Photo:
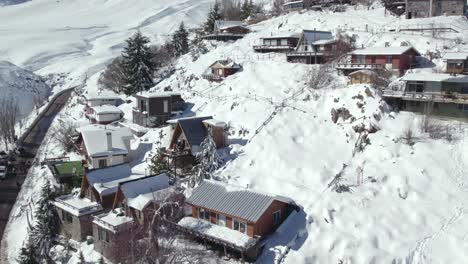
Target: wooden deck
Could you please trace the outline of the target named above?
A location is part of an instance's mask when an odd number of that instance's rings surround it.
[[[383,90],[382,95],[383,98],[395,98],[410,101],[434,102],[441,103],[449,103],[464,104],[468,104],[468,94],[462,94],[454,93],[450,94],[442,92],[424,92],[420,93],[416,92],[408,92],[387,90]]]

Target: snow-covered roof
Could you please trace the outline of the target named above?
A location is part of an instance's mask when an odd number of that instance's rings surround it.
[[[292,1],[284,3],[283,6],[287,6],[290,5],[303,3],[303,0],[298,0],[300,1]]]
[[[228,125],[223,121],[222,121],[215,119],[205,119],[207,120],[203,120],[202,122],[208,125],[218,127],[225,127]]]
[[[400,55],[412,49],[413,49],[419,54],[413,47],[409,46],[400,46],[398,47],[371,47],[362,49],[358,49],[351,52],[351,54],[356,55]]]
[[[216,27],[220,30],[222,30],[234,27],[238,27],[238,26],[242,27],[246,27],[246,25],[241,21],[234,21],[220,20],[216,20],[215,23],[215,27]]]
[[[237,217],[251,222],[255,222],[259,219],[275,200],[282,201],[288,203],[292,202],[288,198],[271,195],[254,191],[244,188],[213,181],[203,181],[192,191],[192,195],[187,199],[187,203],[223,213]]]
[[[169,178],[164,172],[163,174],[147,177],[141,178],[139,179],[121,183],[120,187],[127,201],[128,206],[141,211],[152,201],[161,201],[165,199],[164,194],[169,194],[172,192],[159,192],[165,190],[169,190]]]
[[[56,198],[53,202],[55,206],[64,210],[72,214],[73,215],[78,216],[85,215],[97,212],[103,210],[102,206],[98,202],[94,202],[87,198],[81,198],[77,195],[70,194],[70,195],[61,196]]]
[[[171,91],[157,92],[144,91],[142,92],[138,92],[136,95],[136,96],[146,98],[155,98],[166,97],[174,96],[178,96],[182,95],[180,93]]]
[[[122,209],[118,209],[120,208],[112,210],[110,212],[99,215],[94,217],[94,219],[93,223],[114,233],[118,230],[121,226],[126,225],[133,223],[133,218],[126,216]]]
[[[468,85],[468,76],[466,75],[453,75],[445,73],[433,73],[423,72],[421,73],[410,73],[404,76],[403,76],[402,80],[407,81],[417,81],[436,82],[440,82],[461,83],[467,83]]]
[[[92,107],[92,108],[94,112],[95,113],[99,115],[100,114],[117,114],[122,113],[122,110],[119,108],[115,106],[111,105],[101,105],[103,106],[98,106]]]
[[[123,164],[119,165],[105,168],[92,170],[87,173],[86,176],[89,184],[94,187],[97,192],[101,195],[106,195],[111,194],[116,192],[119,183],[127,181],[144,177],[145,175],[141,174],[133,173],[129,165],[127,164]]]
[[[337,40],[335,39],[320,39],[322,40],[318,40],[312,43],[314,45],[322,45],[331,44],[337,42]]]
[[[235,245],[241,247],[246,247],[251,244],[255,244],[256,240],[249,236],[240,232],[234,230],[226,227],[214,224],[204,220],[191,217],[185,217],[179,221],[178,224],[179,225],[205,235],[217,238]]]
[[[467,60],[468,58],[468,52],[448,52],[444,54],[442,58],[444,60]]]
[[[91,94],[85,94],[84,97],[89,101],[97,100],[101,100],[105,99],[108,100],[118,100],[122,99],[118,96],[110,93],[103,93],[99,94],[93,93],[89,93]]]
[[[210,115],[205,117],[193,117],[178,119],[178,123],[182,130],[190,146],[193,153],[199,152],[197,148],[205,138],[207,134],[207,130],[203,123],[204,120],[208,120],[213,118]]]
[[[364,70],[358,70],[350,73],[349,75],[354,75],[360,73],[370,75],[377,75],[377,73],[375,71],[363,69]]]
[[[215,61],[211,66],[210,64],[210,68],[231,68],[240,69],[241,67],[241,65],[236,63],[231,59],[228,59],[224,60],[219,60]]]
[[[81,133],[86,149],[88,156],[93,157],[105,156],[114,155],[121,155],[128,154],[128,152],[126,141],[134,137],[130,129],[126,127],[120,127],[97,125],[90,125],[76,129]],[[112,150],[110,151],[108,150],[107,133],[110,132],[112,137]]]
[[[301,34],[302,33],[294,32],[285,32],[281,33],[277,33],[270,36],[264,37],[261,38],[263,39],[273,39],[290,38],[300,38]]]

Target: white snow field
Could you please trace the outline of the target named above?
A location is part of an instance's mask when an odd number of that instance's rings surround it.
[[[347,85],[345,78],[337,75],[335,86],[320,90],[306,89],[307,73],[315,66],[287,63],[284,54],[254,54],[252,47],[261,37],[285,31],[298,32],[302,29],[328,30],[356,34],[358,45],[382,46],[388,41],[393,47],[407,41],[423,54],[468,49],[468,21],[460,17],[445,17],[407,21],[384,14],[383,8],[370,9],[353,7],[344,13],[319,12],[291,13],[252,26],[253,33],[234,43],[209,42],[210,52],[193,61],[189,54],[178,61],[176,73],[153,89],[157,91],[169,86],[182,93],[185,100],[195,104],[187,114],[208,115],[227,122],[231,126],[230,147],[220,151],[226,163],[216,174],[226,182],[292,198],[303,209],[290,217],[265,243],[265,248],[257,263],[313,263],[372,264],[467,263],[468,257],[468,197],[466,124],[456,121],[443,121],[453,133],[455,140],[432,139],[419,130],[421,116],[411,113],[393,113],[381,99],[379,92],[363,85]],[[192,26],[202,22],[211,1],[189,0],[175,0],[167,3],[156,0],[126,1],[36,0],[22,4],[0,8],[0,17],[4,18],[0,28],[6,41],[0,42],[0,58],[33,70],[38,74],[66,73],[69,86],[86,81],[85,91],[97,92],[97,76],[106,63],[120,52],[125,39],[138,28],[156,43],[163,41],[181,20]],[[37,166],[32,168],[13,211],[2,246],[4,260],[13,264],[26,235],[26,214],[29,201],[37,199],[41,183],[52,177],[46,169]],[[383,29],[420,21],[456,25],[460,32],[435,35],[384,33]],[[199,77],[214,60],[230,58],[243,65],[243,70],[220,83],[211,83]],[[158,129],[151,129],[140,141],[136,156],[130,166],[145,171],[144,160],[157,141]],[[70,118],[84,123],[81,98],[74,97],[52,126]],[[369,135],[370,143],[362,152],[353,153],[358,134],[351,127],[359,125],[378,127],[378,132]],[[49,132],[38,159],[60,155],[62,151]],[[342,177],[352,192],[336,193],[327,186],[343,167]],[[331,109],[348,108],[355,121],[339,119],[336,125],[331,120]],[[415,135],[415,145],[409,146],[401,139],[407,127],[412,127]],[[127,119],[131,119],[131,105],[119,106],[124,111]],[[100,257],[87,246],[84,250],[94,261]],[[441,66],[441,60],[434,60],[436,69]],[[166,136],[162,143],[167,143],[169,132],[164,129]],[[75,255],[69,263],[78,261]]]

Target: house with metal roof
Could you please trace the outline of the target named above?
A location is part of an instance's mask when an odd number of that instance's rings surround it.
[[[202,76],[205,79],[212,81],[218,81],[218,82],[223,80],[227,77],[234,74],[242,69],[241,65],[228,58],[229,59],[222,60],[218,60],[211,64]]]
[[[250,32],[249,27],[241,21],[216,20],[213,29],[213,33],[203,36],[202,39],[224,41],[236,40],[244,37],[244,35]]]
[[[273,34],[270,36],[263,37],[260,39],[261,45],[254,45],[253,48],[255,52],[264,53],[273,52],[282,53],[289,52],[293,51],[296,47],[299,41],[301,34],[297,33],[286,32],[284,33]]]
[[[442,58],[445,64],[445,72],[447,73],[460,74],[468,74],[468,51],[463,51],[465,52],[448,52],[443,55]]]
[[[244,256],[254,260],[260,252],[256,246],[261,239],[275,230],[289,215],[295,206],[292,200],[288,198],[256,191],[237,186],[230,185],[215,181],[209,181],[207,180],[200,183],[192,192],[191,196],[186,200],[186,204],[191,207],[191,215],[184,218],[178,222],[178,225],[188,230],[198,233],[200,238],[205,239],[213,243],[228,247],[241,253]]]
[[[335,39],[332,33],[328,31],[320,31],[315,29],[313,30],[303,30],[302,34],[301,34],[296,47],[295,47],[294,51],[287,52],[287,61],[295,63],[316,64],[321,64],[326,63],[331,56],[336,47],[339,40]]]

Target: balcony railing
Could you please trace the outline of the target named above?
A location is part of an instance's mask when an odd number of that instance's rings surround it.
[[[337,64],[336,68],[339,69],[347,70],[347,69],[351,70],[368,69],[384,69],[384,65],[380,64],[375,64],[357,63],[346,63],[344,64]]]
[[[382,97],[393,98],[400,98],[408,100],[423,101],[437,102],[446,103],[461,103],[468,104],[468,94],[455,93],[441,92],[409,92],[399,91],[387,90],[383,90]]]
[[[218,81],[220,81],[224,79],[224,77],[219,75],[211,74],[202,74],[202,78],[209,80]]]
[[[253,48],[255,50],[277,50],[275,49],[282,50],[291,50],[295,48],[295,46],[291,45],[254,45]]]
[[[169,149],[163,148],[161,148],[158,150],[161,155],[168,157],[173,157],[186,156],[191,154],[190,150],[187,149],[183,150]]]

